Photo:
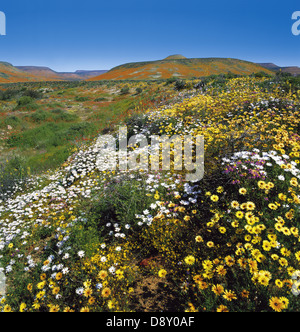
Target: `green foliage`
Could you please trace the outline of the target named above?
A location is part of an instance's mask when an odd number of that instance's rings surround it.
[[[130,93],[130,88],[127,86],[123,87],[120,91],[120,95],[125,95]]]
[[[39,110],[35,112],[28,116],[28,120],[31,121],[39,123],[44,122],[51,122],[49,121],[58,122],[62,121],[69,122],[70,122],[78,120],[78,116],[76,114],[72,114],[64,110],[58,109],[57,109],[49,111]]]
[[[106,189],[104,195],[99,195],[99,199],[95,200],[89,209],[88,216],[89,223],[90,223],[97,227],[99,236],[105,238],[109,237],[110,232],[116,223],[119,225],[120,229],[124,229],[125,225],[130,225],[134,230],[137,225],[136,214],[141,214],[149,205],[151,201],[151,198],[147,198],[146,193],[146,184],[142,181],[137,181],[124,177],[121,179],[112,181]]]
[[[22,96],[18,101],[18,106],[22,107],[23,106],[30,104],[33,102],[33,98],[32,98],[28,96]]]
[[[38,91],[33,89],[28,89],[24,86],[19,87],[15,86],[17,87],[9,87],[8,89],[1,91],[0,92],[0,100],[5,101],[6,101],[19,98],[22,97],[29,97],[33,99],[36,99],[41,98],[42,94]]]
[[[80,123],[76,124],[62,123],[54,123],[50,122],[39,126],[32,129],[29,129],[21,133],[12,135],[7,141],[7,145],[10,147],[33,148],[38,149],[43,149],[53,147],[61,146],[66,144],[66,142],[72,140],[88,136],[96,132],[97,128],[93,124],[85,122]]]
[[[141,94],[143,91],[143,89],[139,87],[136,89],[136,94]]]
[[[100,98],[97,98],[93,101],[97,102],[100,102],[107,101],[107,98],[103,97],[98,97]]]
[[[78,96],[74,99],[79,102],[84,102],[89,100],[89,98],[87,97],[82,96]]]
[[[180,91],[186,88],[186,84],[184,80],[176,80],[175,85],[175,90]]]
[[[0,200],[4,200],[8,198],[15,193],[15,189],[21,189],[25,185],[27,176],[27,170],[23,158],[16,156],[4,164],[0,164]]]

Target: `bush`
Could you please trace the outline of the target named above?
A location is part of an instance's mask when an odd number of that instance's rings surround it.
[[[166,81],[166,85],[169,85],[174,83],[178,80],[174,77],[170,77],[172,78],[168,78]]]
[[[175,90],[179,91],[184,89],[186,88],[186,84],[185,81],[181,80],[176,80],[175,85]]]
[[[108,236],[114,224],[118,223],[119,227],[123,230],[126,225],[130,225],[133,228],[138,227],[136,215],[141,213],[149,206],[152,199],[146,196],[146,184],[142,181],[136,181],[125,177],[116,181],[112,181],[106,189],[105,194],[101,193],[100,197],[94,201],[93,205],[90,207],[88,215],[89,223],[97,226],[99,236],[104,238]]]
[[[130,90],[128,86],[124,87],[123,87],[120,92],[120,95],[124,95],[129,94]]]
[[[143,90],[141,89],[143,88],[138,87],[136,90],[136,94],[141,94]]]
[[[42,97],[42,93],[40,91],[29,89],[28,89],[24,91],[23,96],[27,96],[33,99],[38,99]]]
[[[79,102],[84,102],[89,100],[89,98],[87,97],[81,96],[79,96],[74,99]]]
[[[59,120],[69,122],[74,121],[78,119],[78,116],[75,114],[73,114],[61,109],[55,109],[50,112],[51,116],[53,119],[53,120],[57,121]]]
[[[14,115],[10,116],[8,116],[8,117],[4,119],[3,124],[6,128],[9,125],[13,127],[13,128],[22,124],[22,120],[18,117]]]
[[[33,103],[33,98],[29,96],[21,96],[23,97],[19,98],[18,102],[18,106],[22,107],[23,106],[29,105],[29,104]]]
[[[9,100],[16,96],[16,95],[18,92],[18,91],[11,89],[7,89],[9,90],[1,91],[0,92],[0,100],[5,101]]]
[[[30,115],[30,119],[34,121],[34,122],[38,122],[39,123],[45,121],[49,118],[49,112],[42,110],[38,110],[38,111]]]

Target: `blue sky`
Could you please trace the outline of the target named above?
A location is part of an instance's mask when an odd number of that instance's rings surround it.
[[[58,71],[73,71],[79,69],[109,69],[121,63],[161,59],[173,54],[182,54],[188,57],[231,57],[256,62],[273,62],[281,66],[300,65],[300,36],[295,36],[290,32],[293,22],[291,18],[294,11],[300,11],[300,2],[292,0],[286,1],[254,0],[249,1],[239,0],[212,0],[208,1],[196,0],[153,0],[149,1],[141,0],[87,0],[83,1],[71,0],[53,0],[49,1],[33,0],[1,0],[0,8],[7,16],[7,36],[0,36],[0,61],[6,61],[16,65],[30,65],[47,66]]]

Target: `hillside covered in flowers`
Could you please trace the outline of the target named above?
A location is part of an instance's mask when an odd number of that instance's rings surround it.
[[[216,79],[172,94],[171,98],[147,109],[128,114],[109,134],[117,136],[119,125],[126,125],[130,135],[141,133],[150,139],[151,135],[202,135],[205,140],[205,174],[201,181],[190,183],[185,181],[186,170],[176,171],[172,168],[168,171],[99,171],[96,165],[98,151],[96,140],[81,146],[58,168],[30,178],[25,189],[17,190],[0,202],[0,267],[5,277],[6,291],[0,302],[0,311],[51,312],[163,311],[194,312],[257,312],[268,311],[272,312],[299,311],[300,279],[300,248],[299,244],[300,210],[300,118],[298,88],[274,77],[236,77],[220,82]]]

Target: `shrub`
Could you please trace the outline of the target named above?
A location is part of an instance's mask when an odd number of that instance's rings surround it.
[[[50,114],[49,112],[42,110],[38,110],[38,111],[33,113],[33,114],[30,115],[30,119],[34,121],[34,122],[38,122],[39,123],[45,121],[49,118]]]
[[[74,99],[79,102],[84,102],[89,100],[89,98],[87,97],[81,96],[79,96]]]
[[[143,88],[138,87],[136,90],[136,94],[141,94],[143,90],[141,89]]]
[[[107,98],[103,97],[98,97],[100,98],[97,98],[93,101],[96,102],[100,102],[107,101]]]
[[[69,122],[74,121],[78,119],[78,117],[77,115],[66,111],[61,109],[55,109],[50,112],[53,119],[53,120],[58,121],[64,121]]]
[[[23,97],[19,98],[18,102],[18,106],[20,106],[20,107],[28,105],[32,103],[33,102],[33,98],[29,96],[21,96]]]
[[[175,90],[179,91],[184,89],[186,88],[186,84],[185,81],[181,80],[176,80],[175,85]]]
[[[168,78],[166,81],[166,85],[169,85],[174,83],[178,80],[174,77],[170,77],[172,78]]]
[[[128,86],[123,87],[120,91],[120,95],[124,95],[129,94],[130,90]]]
[[[33,99],[38,99],[42,97],[42,93],[39,91],[31,89],[28,89],[23,92],[23,96],[27,96]]]
[[[137,224],[136,214],[139,214],[149,206],[151,199],[146,197],[146,184],[142,181],[137,181],[124,177],[121,179],[112,181],[106,189],[105,193],[100,195],[98,199],[95,200],[88,213],[89,222],[97,226],[99,236],[107,238],[114,224],[118,223],[120,229],[124,229],[125,225],[130,225],[134,230]]]

